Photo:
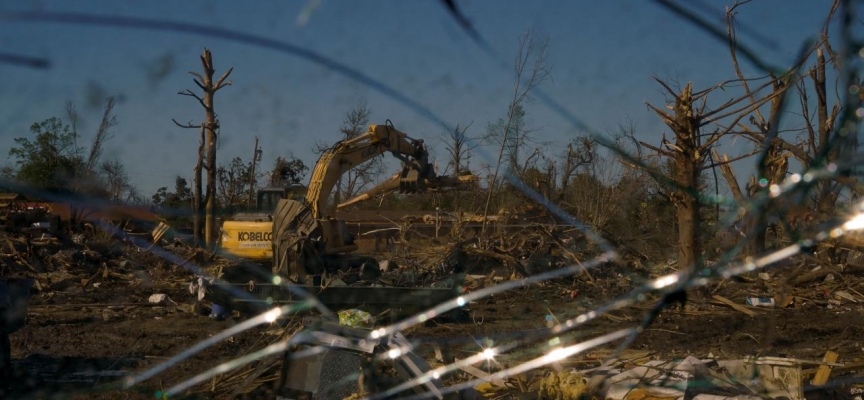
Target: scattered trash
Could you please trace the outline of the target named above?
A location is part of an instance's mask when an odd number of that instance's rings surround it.
[[[539,389],[541,394],[544,398],[555,399],[578,399],[587,391],[587,382],[584,376],[576,371],[566,371],[552,372],[540,381]]]
[[[641,398],[675,398],[684,397],[687,387],[686,382],[692,378],[694,372],[686,370],[685,366],[698,361],[687,358],[682,363],[669,369],[670,361],[655,360],[649,361],[642,365],[620,372],[609,379],[610,385],[606,394],[606,399],[632,400],[631,393],[636,389],[640,389]]]
[[[714,357],[742,357],[764,338],[754,327],[764,323],[762,318],[745,318],[775,313],[762,307],[797,307],[777,315],[800,317],[792,321],[806,324],[814,313],[834,317],[851,307],[860,313],[862,264],[824,265],[810,271],[812,261],[798,263],[798,269],[772,268],[770,273],[747,274],[740,280],[711,281],[709,298],[692,301],[696,306],[662,316],[648,334],[671,338],[655,348],[653,342],[638,348],[657,352],[638,358],[632,357],[604,378],[621,386],[609,386],[611,398],[654,400],[666,396],[707,400],[779,397],[798,400],[801,381],[815,385],[830,379],[829,386],[851,372],[862,350],[854,325],[817,329],[813,336],[840,334],[841,339],[824,345],[843,354],[847,364],[823,363],[801,372],[800,362],[791,359],[714,361]],[[173,233],[164,223],[155,233],[157,251],[148,252],[149,237],[142,236],[137,248],[90,233],[72,235],[60,233],[37,244],[38,235],[9,232],[0,236],[0,271],[34,278],[40,293],[35,314],[40,323],[58,321],[114,321],[127,318],[160,322],[157,329],[172,329],[178,309],[220,321],[245,312],[240,304],[214,299],[218,304],[200,303],[215,282],[204,276],[222,277],[222,267],[230,268],[230,261],[187,246],[171,246]],[[593,256],[588,252],[565,246],[561,243],[580,243],[578,235],[571,238],[549,227],[550,233],[500,233],[491,238],[452,245],[439,243],[390,256],[377,264],[387,274],[382,284],[475,290],[504,282],[509,285],[529,274],[576,265]],[[609,262],[573,277],[525,285],[525,291],[509,290],[476,300],[466,298],[465,310],[480,332],[493,332],[501,326],[488,317],[498,315],[501,323],[529,319],[533,327],[544,313],[547,327],[558,326],[617,295],[675,268],[667,265],[660,269],[641,267],[629,272]],[[596,359],[554,364],[555,372],[541,367],[531,371],[533,380],[514,376],[498,377],[495,370],[521,362],[507,353],[494,362],[460,367],[459,377],[479,376],[490,391],[519,390],[522,398],[530,398],[539,390],[545,398],[571,398],[587,393],[593,372],[572,368],[576,362],[594,364]],[[375,324],[375,316],[358,308],[338,312],[339,325],[370,328]],[[794,338],[790,333],[788,349],[778,344],[773,353],[817,358],[800,343],[811,338]],[[706,360],[649,361],[657,357],[682,357],[680,350],[709,354]],[[689,347],[702,333],[717,334],[716,348],[712,339],[713,355],[704,347]],[[453,362],[454,350],[443,344],[445,352],[436,348],[435,362],[445,365]],[[629,308],[603,316],[619,324],[633,320]],[[464,329],[443,319],[434,327],[440,332],[454,330],[454,336]],[[742,327],[739,331],[716,332],[716,321]],[[211,329],[206,334],[215,334],[217,325],[194,322],[194,329]],[[365,296],[360,303],[346,306],[376,309]],[[240,370],[236,374],[257,375],[263,366]],[[345,281],[327,278],[327,286],[345,285]],[[153,347],[153,358],[172,355]],[[250,292],[259,292],[258,283],[241,287]],[[791,379],[776,388],[766,381]],[[219,380],[220,390],[238,380]],[[115,324],[98,324],[100,329],[113,329]],[[711,326],[692,328],[707,319]],[[270,328],[283,336],[290,330]],[[118,305],[111,295],[129,303]],[[176,291],[188,285],[189,294]],[[60,319],[58,310],[70,310]],[[813,317],[814,325],[826,320]],[[708,385],[718,390],[707,393]],[[54,326],[46,323],[41,331]],[[779,388],[788,386],[788,394]]]
[[[72,242],[76,244],[84,244],[88,242],[88,239],[86,235],[82,234],[73,234],[71,237]]]
[[[339,324],[345,326],[370,328],[374,326],[374,319],[370,313],[357,309],[349,309],[338,312]]]
[[[206,292],[207,287],[209,283],[205,278],[201,276],[197,276],[190,282],[189,286],[189,290],[190,294],[196,295],[197,300],[200,301],[204,299]]]
[[[148,299],[148,303],[160,304],[168,302],[170,300],[167,294],[152,294]]]
[[[732,308],[749,316],[754,317],[757,315],[754,311],[749,309],[726,298],[719,295],[715,295],[711,297],[722,304],[727,305]]]
[[[388,259],[389,260],[383,260],[379,262],[379,268],[381,272],[386,272],[396,270],[398,269],[398,265],[397,263],[393,261]]]
[[[689,356],[680,362],[655,360],[624,370],[613,369],[600,371],[588,379],[589,385],[596,384],[606,385],[606,399],[617,400],[658,399],[674,399],[685,398],[697,400],[744,400],[768,398],[785,398],[791,400],[804,400],[801,367],[798,361],[779,358],[765,358],[738,360],[702,360]]]
[[[747,304],[752,306],[767,307],[774,307],[776,303],[774,299],[769,297],[747,297]]]
[[[854,303],[858,303],[858,300],[846,291],[838,291],[834,293],[834,295],[838,300],[843,299],[847,300]]]
[[[152,240],[153,244],[148,249],[148,250],[161,241],[170,228],[170,226],[164,222],[160,222],[151,232]]]

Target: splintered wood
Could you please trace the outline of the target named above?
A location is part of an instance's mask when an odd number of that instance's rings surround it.
[[[725,304],[738,311],[747,315],[754,318],[757,314],[755,311],[751,310],[724,297],[719,295],[715,295],[711,297],[713,298],[721,303]]]
[[[816,374],[814,378],[810,383],[817,386],[825,385],[829,378],[831,371],[831,366],[827,365],[821,365],[817,370]],[[838,353],[831,351],[827,351],[823,358],[823,362],[830,363],[835,363],[839,357]]]

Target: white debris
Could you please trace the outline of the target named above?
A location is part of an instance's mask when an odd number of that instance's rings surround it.
[[[164,303],[170,300],[167,294],[154,294],[149,297],[148,301],[149,303],[160,304]]]
[[[203,276],[198,276],[190,282],[189,289],[190,294],[196,294],[199,301],[203,300],[205,295],[206,289],[209,283]]]

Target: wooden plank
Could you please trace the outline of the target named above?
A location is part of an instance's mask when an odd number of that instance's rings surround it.
[[[157,226],[151,233],[153,237],[152,244],[148,247],[148,251],[162,239],[166,233],[170,228],[170,226],[164,222],[160,222]]]
[[[5,238],[12,255],[17,256],[19,255],[12,240],[8,237]]]
[[[821,365],[817,370],[816,374],[814,378],[810,383],[814,385],[819,386],[826,384],[829,378],[831,371],[831,367],[827,365]],[[835,363],[839,357],[838,353],[831,351],[827,351],[823,358],[823,362],[831,363]]]
[[[756,317],[757,313],[751,310],[747,309],[747,308],[728,299],[719,295],[713,295],[712,297],[716,300],[731,307],[736,310],[745,314],[751,317]]]
[[[832,369],[832,372],[838,373],[841,372],[847,372],[860,370],[864,370],[864,362],[855,362],[857,363],[846,364],[840,367],[836,367]],[[802,376],[808,376],[815,375],[819,370],[819,368],[812,368],[810,369],[802,370]]]
[[[858,303],[858,302],[852,295],[845,291],[836,291],[838,292],[834,292],[834,294],[835,298],[840,299],[844,299],[850,301],[854,303]]]

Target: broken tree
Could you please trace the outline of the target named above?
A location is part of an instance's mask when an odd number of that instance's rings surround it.
[[[707,95],[717,89],[723,88],[727,81],[701,92],[693,93],[692,84],[688,82],[679,94],[663,81],[656,79],[674,99],[667,107],[671,112],[666,112],[656,107],[646,104],[661,117],[674,136],[674,142],[668,140],[664,137],[659,147],[643,142],[639,143],[671,161],[669,175],[655,171],[655,176],[670,187],[669,199],[676,207],[678,224],[679,252],[679,268],[689,268],[693,271],[699,270],[703,262],[701,258],[702,248],[700,233],[702,229],[700,176],[702,171],[713,166],[709,162],[711,148],[719,144],[719,140],[732,131],[742,119],[751,114],[761,106],[780,94],[776,91],[763,96],[751,102],[745,102],[771,83],[766,84],[754,91],[730,100],[712,110],[708,110]],[[736,160],[752,155],[752,153],[736,158]]]
[[[205,108],[205,121],[200,124],[187,123],[181,124],[172,119],[175,124],[184,128],[201,128],[202,136],[195,173],[194,228],[195,239],[196,243],[200,243],[201,235],[201,217],[202,205],[205,208],[204,238],[207,248],[213,248],[215,244],[216,233],[216,226],[214,212],[214,206],[216,199],[216,150],[217,132],[219,128],[219,121],[214,110],[214,96],[217,91],[226,86],[231,85],[231,81],[225,81],[232,71],[233,67],[229,68],[219,79],[213,82],[214,71],[211,52],[206,47],[200,57],[204,71],[203,75],[190,71],[189,73],[195,77],[194,82],[204,93],[202,97],[187,89],[177,94],[193,97]],[[207,170],[207,183],[205,197],[202,204],[201,175],[202,168]]]
[[[837,59],[837,53],[831,46],[828,35],[829,24],[839,5],[835,2],[825,22],[820,40],[800,55],[798,64],[780,77],[769,71],[768,78],[774,92],[766,118],[757,108],[749,121],[749,126],[741,122],[738,128],[743,137],[751,140],[762,154],[758,176],[750,175],[746,194],[753,199],[758,194],[769,198],[758,212],[752,213],[760,217],[751,222],[749,231],[754,233],[756,252],[766,248],[766,226],[772,225],[775,232],[781,232],[787,239],[796,240],[793,230],[800,221],[806,224],[822,222],[833,218],[842,192],[847,189],[858,190],[859,185],[855,176],[833,175],[824,179],[815,179],[804,186],[812,186],[812,190],[801,190],[778,197],[766,195],[772,187],[783,183],[788,173],[790,156],[804,172],[841,164],[857,146],[856,135],[843,135],[843,124],[837,122],[843,108],[857,109],[855,105],[843,107],[840,93],[836,93],[833,103],[826,82],[826,68],[830,66],[838,70],[842,68]],[[748,84],[739,66],[734,26],[735,6],[727,10],[727,33],[730,51],[735,71],[752,103],[758,102]],[[796,127],[781,129],[781,117],[785,103],[790,103],[793,89],[797,91],[800,108],[801,128]],[[745,204],[745,199],[730,168],[724,168],[724,174],[739,204]],[[835,250],[829,245],[816,251],[825,261],[830,261],[836,257]],[[847,96],[846,101],[858,101],[857,95]],[[838,87],[842,85],[841,74],[836,78]],[[773,218],[777,223],[768,224],[768,218]],[[808,61],[813,64],[804,69]]]

